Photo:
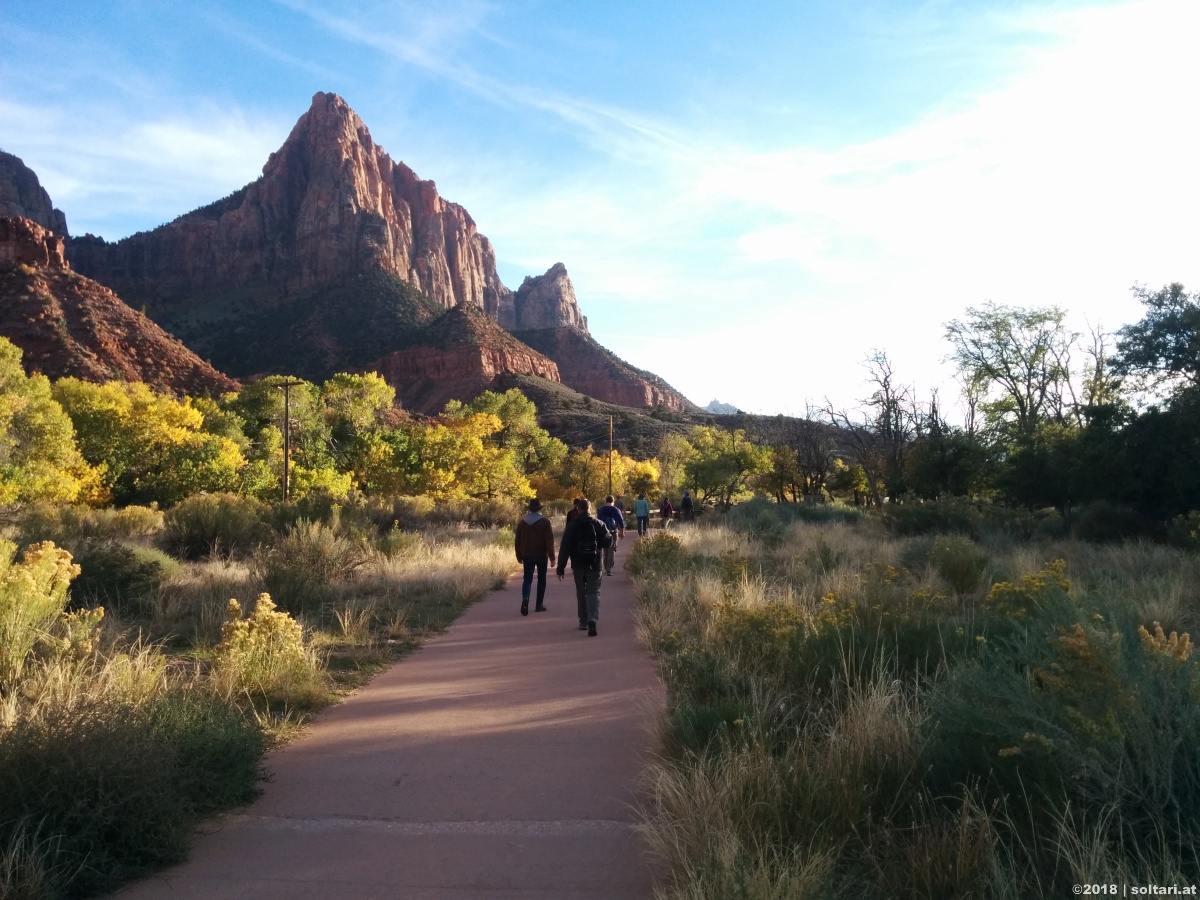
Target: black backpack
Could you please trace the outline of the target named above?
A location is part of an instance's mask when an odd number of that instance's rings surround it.
[[[601,553],[602,548],[609,546],[611,539],[608,535],[607,527],[597,520],[589,516],[577,518],[575,525],[575,531],[574,549],[571,555],[572,563],[585,568],[599,568]],[[601,539],[597,525],[603,530],[604,540]]]

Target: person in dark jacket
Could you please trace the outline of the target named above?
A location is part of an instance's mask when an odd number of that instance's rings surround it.
[[[596,636],[600,599],[601,565],[603,550],[609,546],[611,538],[608,528],[591,514],[589,501],[583,498],[579,502],[580,515],[566,524],[558,554],[557,575],[560,580],[564,579],[566,564],[570,561],[576,588],[579,628],[588,630],[588,636]]]
[[[674,509],[668,496],[664,496],[660,508],[660,514],[665,528],[668,525],[674,514]]]
[[[681,516],[683,521],[691,521],[694,517],[694,502],[689,491],[685,490],[681,501],[680,508]]]
[[[517,561],[525,567],[522,588],[521,616],[527,615],[534,571],[537,575],[536,613],[547,610],[544,604],[546,585],[547,566],[555,564],[554,536],[550,520],[540,514],[542,503],[538,498],[529,500],[529,512],[517,523],[514,541]]]
[[[605,504],[597,512],[596,516],[608,529],[612,539],[610,544],[604,551],[604,571],[606,576],[612,576],[618,540],[624,538],[625,522],[622,510],[614,503],[614,499],[610,494],[606,499]]]

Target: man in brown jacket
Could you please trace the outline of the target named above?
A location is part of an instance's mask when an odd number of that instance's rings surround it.
[[[515,551],[518,562],[524,565],[522,589],[521,615],[527,615],[533,577],[535,569],[537,573],[537,590],[535,612],[546,611],[544,600],[546,588],[547,564],[555,565],[554,537],[550,520],[540,514],[542,504],[536,497],[529,501],[529,513],[517,523],[515,534]]]

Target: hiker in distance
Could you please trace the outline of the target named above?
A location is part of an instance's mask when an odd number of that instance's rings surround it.
[[[674,515],[674,509],[668,496],[664,496],[663,500],[660,506],[660,514],[663,521],[664,528],[668,526]]]
[[[516,558],[524,567],[522,590],[521,615],[527,616],[532,583],[535,571],[537,575],[536,613],[547,610],[544,604],[546,586],[547,566],[555,564],[554,536],[550,520],[539,513],[543,505],[539,499],[534,498],[529,501],[529,512],[517,524],[514,539]]]
[[[609,530],[611,540],[603,555],[603,566],[605,575],[612,576],[616,550],[619,539],[624,537],[625,527],[625,521],[621,509],[614,502],[614,498],[610,494],[606,499],[605,504],[597,512],[597,517]]]
[[[649,525],[650,507],[644,493],[639,495],[634,505],[634,512],[637,523],[638,535],[643,536],[648,534]]]
[[[684,490],[680,505],[680,511],[682,520],[686,522],[692,521],[694,517],[694,502],[688,490]]]
[[[589,636],[597,636],[596,626],[599,615],[602,551],[610,545],[612,539],[607,526],[591,515],[590,504],[586,498],[578,501],[580,514],[566,525],[558,553],[557,576],[563,581],[567,561],[570,560],[576,591],[580,629],[586,629]]]

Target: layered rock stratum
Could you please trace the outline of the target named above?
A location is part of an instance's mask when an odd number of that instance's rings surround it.
[[[158,390],[179,394],[216,394],[238,388],[237,382],[223,375],[142,314],[133,310],[109,289],[72,271],[63,258],[63,237],[24,217],[0,217],[0,333],[22,349],[25,369],[55,378],[72,376],[91,381],[142,381]]]

